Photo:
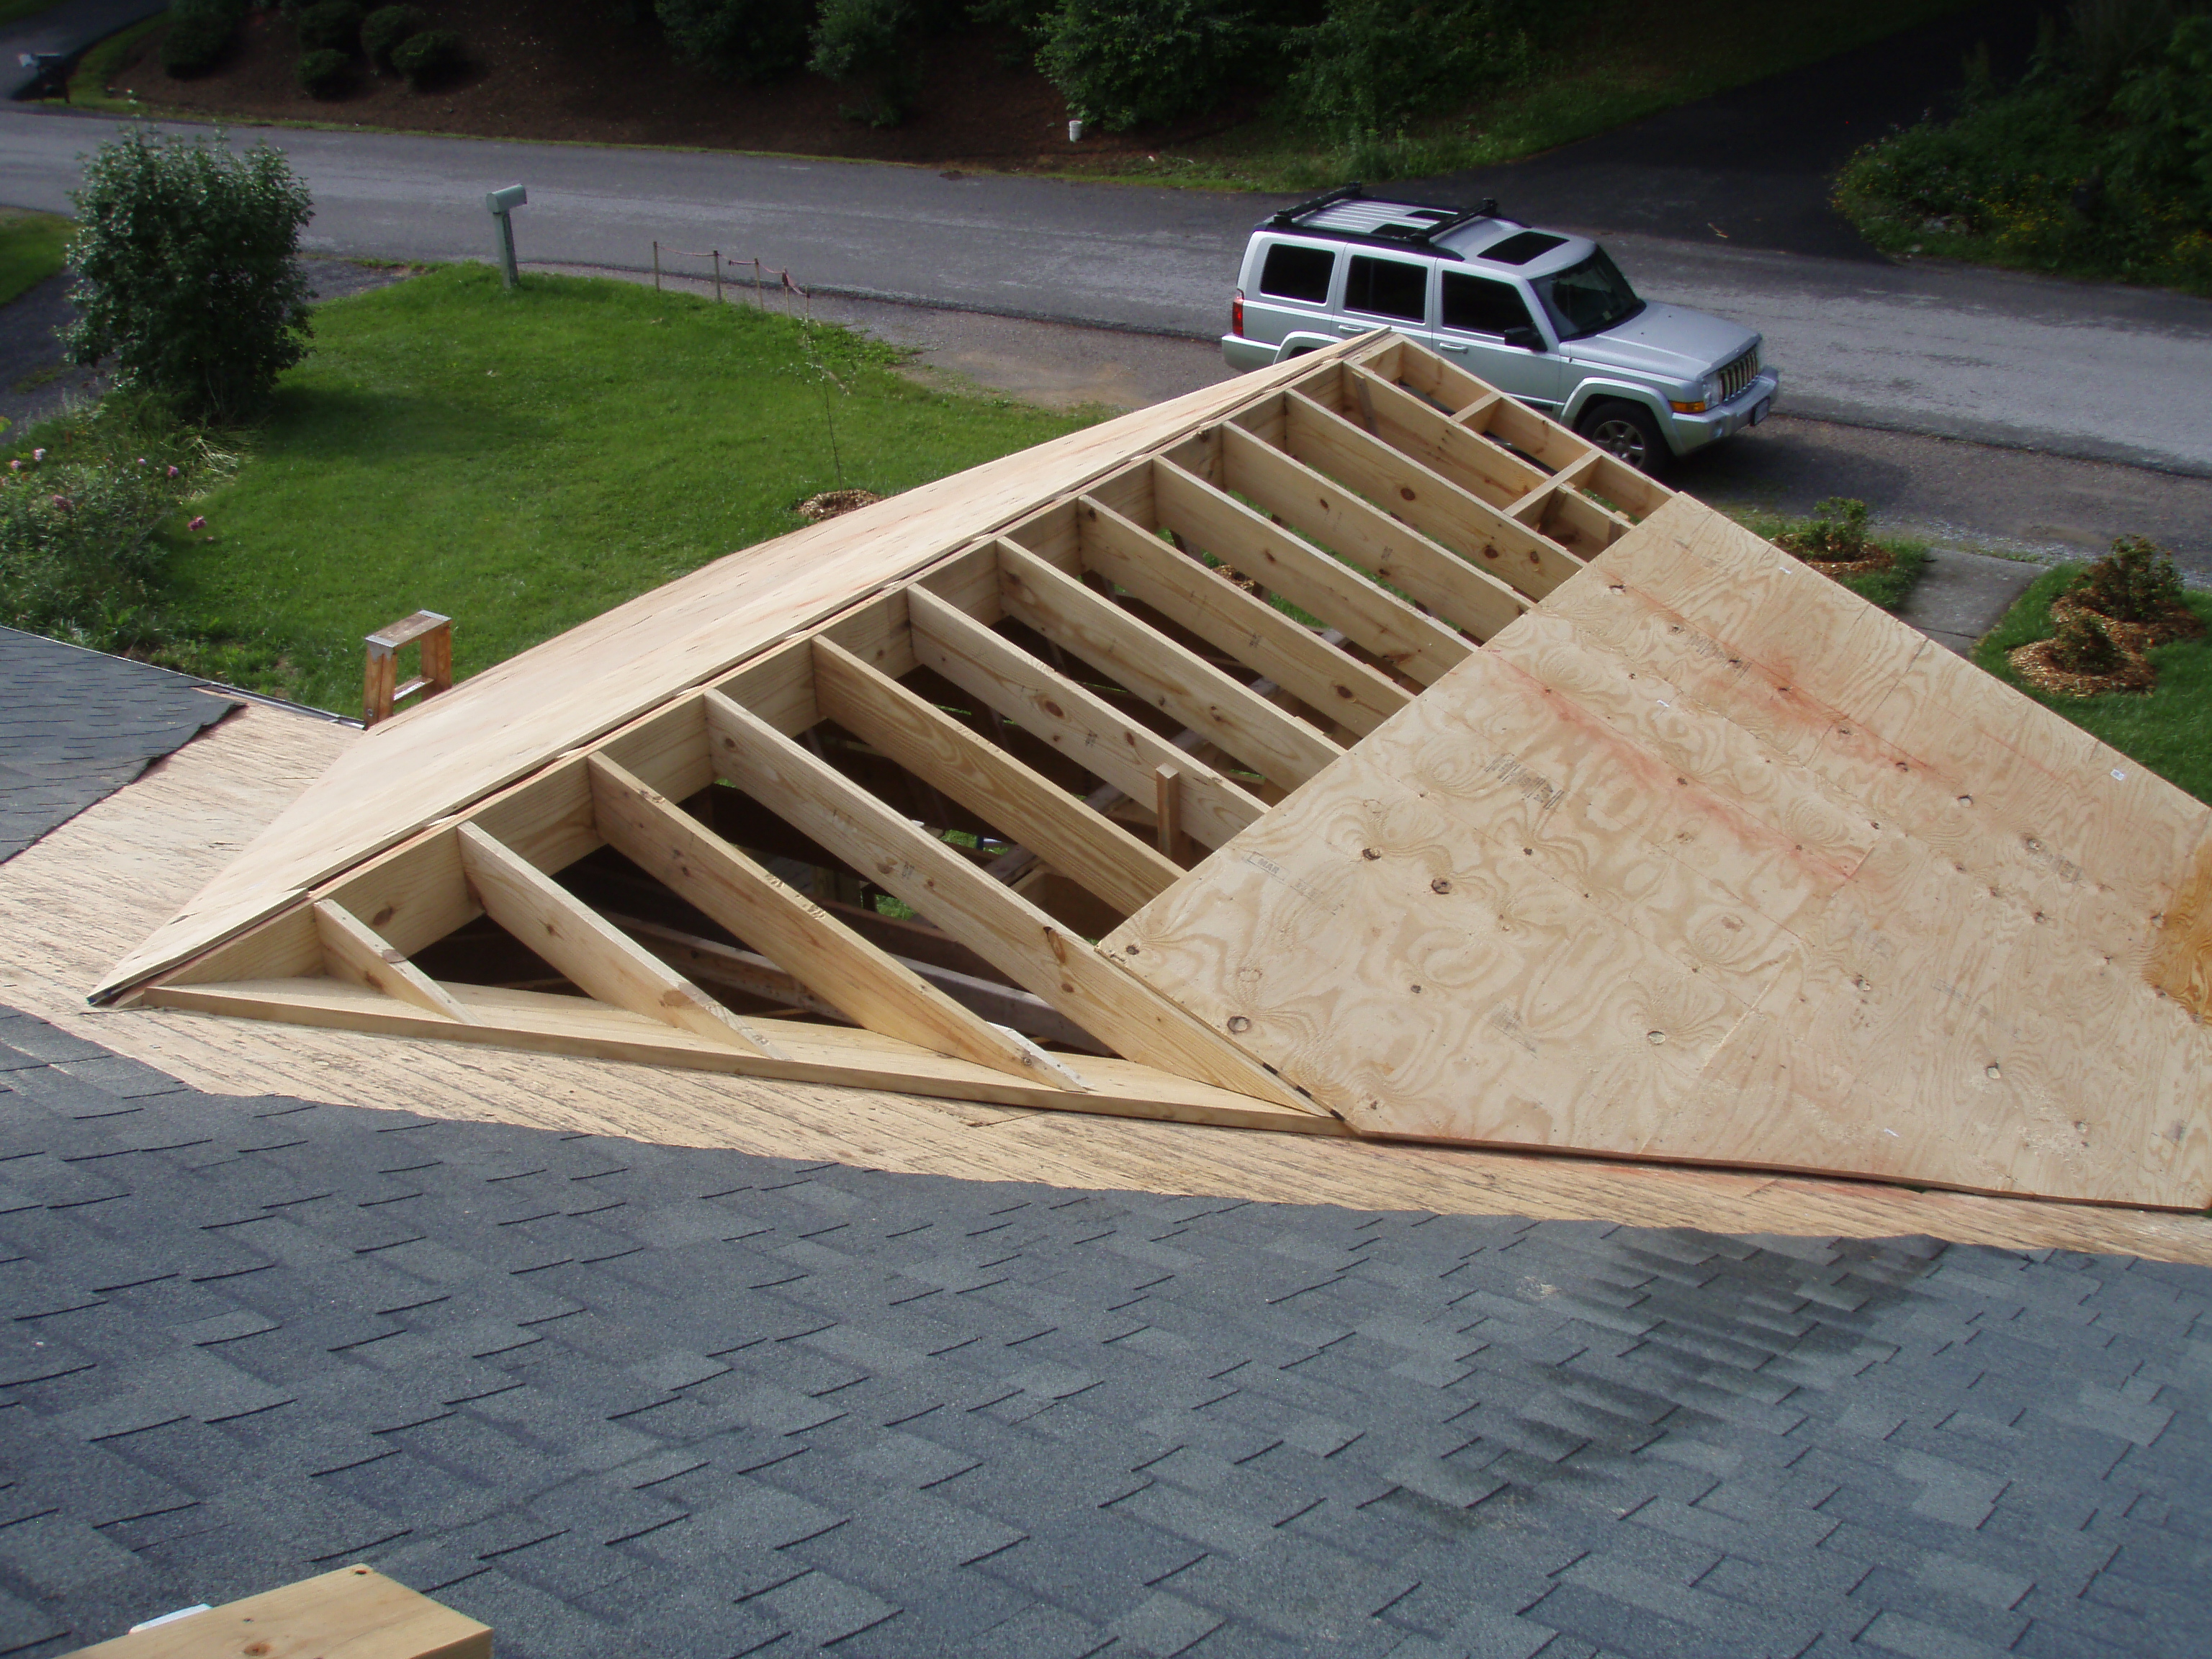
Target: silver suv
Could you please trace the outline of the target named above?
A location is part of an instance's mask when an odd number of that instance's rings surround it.
[[[1480,379],[1572,428],[1622,459],[1655,474],[1669,461],[1764,419],[1778,390],[1778,372],[1760,364],[1761,335],[1705,313],[1639,300],[1606,252],[1591,240],[1530,228],[1498,214],[1493,200],[1468,210],[1371,198],[1355,183],[1275,214],[1255,228],[1249,243],[1224,349],[1229,364],[1241,370],[1265,366],[1376,328],[1390,328],[1459,362]]]

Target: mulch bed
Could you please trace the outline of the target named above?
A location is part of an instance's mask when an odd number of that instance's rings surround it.
[[[2054,601],[2050,608],[2054,630],[2077,615],[2092,615],[2125,655],[2122,666],[2105,674],[2083,674],[2064,668],[2051,656],[2057,641],[2046,638],[2013,649],[2007,659],[2024,681],[2040,690],[2076,696],[2089,696],[2115,692],[2147,693],[2156,687],[2156,671],[2145,654],[2152,647],[2177,639],[2198,637],[2205,632],[2203,623],[2185,609],[2168,617],[2148,623],[2118,620],[2091,610],[2077,595],[2069,593]]]
[[[252,10],[228,56],[213,75],[179,82],[160,67],[161,29],[143,40],[109,82],[115,94],[131,91],[149,106],[244,122],[271,118],[507,138],[765,151],[949,166],[966,161],[1010,170],[1122,154],[1143,155],[1223,125],[1231,111],[1192,126],[1134,135],[1090,135],[1077,147],[1066,142],[1066,104],[1011,36],[988,32],[928,42],[921,50],[924,76],[913,113],[899,127],[877,130],[840,112],[866,102],[865,90],[799,72],[764,85],[726,83],[676,64],[653,27],[624,22],[607,0],[416,0],[432,26],[456,31],[471,63],[451,84],[418,93],[359,64],[352,90],[335,100],[312,99],[293,80],[299,50],[292,22],[275,11]]]
[[[862,489],[852,488],[823,492],[810,497],[799,504],[795,510],[807,524],[815,524],[875,503],[884,499],[880,495]]]

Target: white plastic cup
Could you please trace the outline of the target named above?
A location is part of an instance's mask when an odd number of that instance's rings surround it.
[[[1069,142],[1073,143],[1080,142],[1084,135],[1085,121],[1081,118],[1070,118],[1067,124],[1067,134]]]

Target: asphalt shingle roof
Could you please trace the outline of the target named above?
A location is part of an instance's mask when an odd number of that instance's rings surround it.
[[[46,1656],[179,1605],[233,1598],[360,1559],[495,1626],[501,1655],[1155,1655],[1532,1656],[2173,1654],[2210,1650],[2212,1271],[2152,1262],[1887,1241],[1774,1239],[961,1182],[276,1099],[211,1098],[20,1015],[0,1026],[0,1650]]]
[[[16,629],[0,628],[0,861],[7,859],[141,774],[150,763],[171,753],[239,705],[197,689],[203,683],[157,667],[91,652]]]

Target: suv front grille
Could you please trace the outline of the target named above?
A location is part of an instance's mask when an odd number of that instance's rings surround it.
[[[1752,349],[1719,370],[1722,389],[1719,401],[1723,404],[1730,402],[1746,388],[1758,374],[1760,367],[1759,349],[1755,344]]]

